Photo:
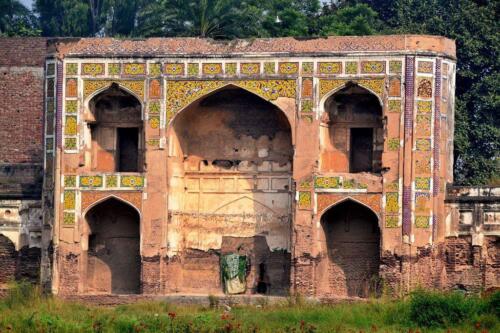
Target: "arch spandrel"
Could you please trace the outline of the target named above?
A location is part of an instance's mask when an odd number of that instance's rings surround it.
[[[112,198],[116,199],[129,205],[137,211],[140,216],[142,215],[142,192],[114,192],[92,191],[82,191],[81,196],[81,209],[83,217],[91,208],[97,205]]]
[[[368,78],[364,79],[320,79],[319,85],[321,106],[323,105],[328,98],[333,95],[337,92],[347,87],[349,83],[357,84],[361,87],[366,89],[370,92],[377,96],[381,106],[383,105],[383,99],[385,83],[385,78]]]
[[[227,86],[235,86],[246,90],[270,102],[274,101],[281,97],[296,99],[296,90],[297,84],[295,79],[285,79],[283,80],[234,80],[229,81],[215,80],[177,81],[167,81],[166,107],[167,111],[167,123],[178,113],[197,100],[217,90]]]
[[[372,211],[380,220],[381,212],[381,206],[382,194],[365,194],[353,195],[331,194],[317,194],[317,211],[319,216],[321,216],[327,212],[330,208],[334,207],[343,202],[350,200],[366,207]]]
[[[84,80],[83,85],[83,94],[84,100],[89,100],[101,92],[111,87],[112,84],[116,84],[122,89],[132,94],[142,102],[144,102],[145,94],[145,80]]]

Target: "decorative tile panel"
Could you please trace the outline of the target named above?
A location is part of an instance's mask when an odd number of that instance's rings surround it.
[[[64,187],[67,188],[73,188],[77,187],[77,176],[75,175],[65,175],[64,178]]]
[[[299,68],[299,64],[296,62],[281,62],[283,63],[279,63],[279,74],[290,75],[294,74],[298,74]]]
[[[432,102],[430,101],[417,101],[417,112],[420,113],[430,113],[432,110]]]
[[[70,191],[66,190],[63,194],[63,206],[64,210],[74,210],[76,206],[76,191]]]
[[[430,156],[426,156],[424,155],[422,156],[417,156],[415,162],[415,172],[418,176],[419,175],[425,174],[426,175],[431,173],[431,160]]]
[[[144,99],[144,80],[84,80],[84,98],[88,97],[94,93],[100,90],[108,87],[115,83],[122,87],[127,89],[134,93],[138,97],[142,100]]]
[[[399,225],[399,216],[395,215],[387,215],[385,218],[385,224],[386,228],[397,228]]]
[[[341,187],[341,184],[340,177],[315,177],[314,187],[320,189],[337,189]]]
[[[82,75],[89,75],[93,76],[104,75],[104,64],[102,63],[84,63],[80,66],[82,66],[82,72],[81,70]]]
[[[75,137],[67,137],[65,138],[64,139],[64,148],[67,150],[77,150],[77,138]]]
[[[72,226],[75,224],[75,218],[76,216],[74,212],[63,212],[63,225]]]
[[[142,63],[127,63],[123,64],[123,73],[126,75],[145,75],[146,73],[146,64]]]
[[[199,73],[199,64],[197,63],[188,63],[187,67],[187,71],[188,75],[193,76],[197,76]]]
[[[402,61],[396,60],[392,60],[390,61],[389,62],[389,71],[392,75],[392,73],[397,74],[402,73]]]
[[[419,151],[430,151],[431,149],[431,139],[421,138],[416,140],[416,150]]]
[[[149,83],[149,97],[152,99],[156,99],[161,98],[162,92],[161,85],[161,81],[158,79],[151,79]]]
[[[340,74],[342,70],[342,63],[340,62],[319,62],[318,65],[318,73],[321,74]]]
[[[433,73],[433,62],[431,61],[418,61],[417,69],[418,73]]]
[[[76,114],[78,111],[78,101],[76,100],[66,100],[65,103],[65,112],[68,114]]]
[[[149,66],[149,74],[152,76],[160,76],[162,73],[161,64],[159,63],[150,63]]]
[[[354,79],[350,80],[346,79],[320,79],[320,96],[321,98],[325,95],[333,91],[338,90],[346,85],[346,83],[351,82],[356,83],[362,87],[370,90],[376,94],[381,98],[383,97],[384,86],[385,78],[374,78],[372,79]]]
[[[78,84],[77,79],[70,78],[72,79],[66,79],[66,97],[77,97],[78,91]]]
[[[76,63],[66,63],[66,75],[68,76],[77,75],[78,73],[78,64]]]
[[[160,117],[158,116],[149,116],[149,123],[151,128],[154,129],[158,129],[160,125]]]
[[[386,213],[391,214],[391,213],[395,213],[395,214],[399,213],[399,193],[397,192],[390,192],[386,193]]]
[[[79,178],[80,184],[79,182],[80,187],[93,188],[99,188],[103,186],[103,176],[97,175],[93,176],[80,176]]]
[[[429,221],[430,217],[428,216],[416,216],[415,219],[415,226],[418,228],[428,228],[430,225]]]
[[[106,175],[105,180],[106,184],[106,188],[114,188],[118,187],[118,176],[116,175]]]
[[[398,151],[400,147],[400,139],[398,138],[391,138],[387,140],[387,146],[389,151]]]
[[[260,63],[241,63],[240,66],[240,73],[244,75],[258,75],[260,72]]]
[[[276,74],[275,62],[265,62],[264,65],[264,74],[269,75]]]
[[[119,63],[111,63],[109,64],[108,65],[108,75],[120,75],[121,69],[121,64]]]
[[[367,206],[373,210],[377,214],[381,213],[381,194],[339,194],[325,193],[321,193],[317,195],[317,210],[320,214],[324,212],[327,208],[335,205],[338,203],[347,199],[352,199],[361,203]]]
[[[428,177],[416,177],[415,180],[415,188],[418,190],[430,190],[430,178]]]
[[[159,101],[153,101],[149,103],[149,114],[160,114],[161,110],[161,105]]]
[[[313,101],[311,100],[302,100],[301,105],[301,112],[310,113],[313,111]]]
[[[366,74],[381,74],[385,73],[385,68],[386,62],[384,61],[362,61],[361,64],[361,73]]]
[[[184,64],[182,63],[166,63],[164,66],[164,73],[168,75],[174,75],[178,76],[179,75],[184,75]]]
[[[166,100],[167,106],[167,116],[169,120],[177,112],[197,99],[215,90],[227,85],[232,84],[247,90],[260,96],[267,100],[273,101],[280,97],[296,98],[296,80],[243,80],[231,81],[202,80],[198,81],[167,81],[167,96]]]
[[[432,98],[432,83],[430,79],[426,78],[418,78],[417,83],[418,81],[417,88],[417,96],[423,98]]]
[[[358,62],[346,62],[345,69],[345,73],[348,74],[357,74],[358,72]]]
[[[302,65],[302,74],[313,74],[314,72],[314,63],[312,62],[303,62]]]
[[[144,177],[142,176],[125,176],[125,175],[120,177],[121,183],[120,181],[120,186],[123,187],[135,187],[133,188],[143,187],[144,185]]]
[[[237,71],[237,64],[235,63],[226,63],[225,66],[225,74],[228,75],[236,75]]]
[[[388,103],[388,108],[389,112],[401,112],[401,100],[389,100]]]
[[[416,135],[419,136],[430,136],[431,134],[431,115],[429,114],[417,114],[416,123]]]
[[[222,64],[220,63],[203,63],[202,66],[202,73],[205,75],[218,75],[223,73]]]
[[[312,196],[311,192],[307,191],[300,191],[299,194],[299,198],[298,203],[299,209],[310,209],[312,204]]]
[[[64,134],[67,135],[76,135],[77,133],[77,117],[75,116],[66,116],[65,119],[65,127]]]

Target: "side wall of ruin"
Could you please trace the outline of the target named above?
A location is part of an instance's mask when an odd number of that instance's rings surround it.
[[[12,280],[23,279],[38,282],[40,266],[42,213],[41,208],[41,198],[43,175],[43,132],[44,68],[46,53],[46,38],[0,38],[0,143],[0,214],[0,257],[2,272],[0,279],[0,288]]]

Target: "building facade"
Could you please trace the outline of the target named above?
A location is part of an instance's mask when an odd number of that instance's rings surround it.
[[[132,40],[96,39],[47,39],[43,68],[43,194],[39,205],[43,221],[39,224],[42,284],[57,294],[204,294],[237,293],[279,295],[294,293],[317,297],[366,297],[384,292],[399,295],[416,287],[475,290],[500,286],[498,188],[485,188],[474,190],[452,188],[453,146],[455,67],[455,42],[441,37],[403,35],[399,36],[338,37],[304,40],[287,38],[224,42],[188,38]]]

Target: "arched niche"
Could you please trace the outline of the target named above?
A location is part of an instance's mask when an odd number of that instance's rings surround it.
[[[382,168],[382,155],[384,143],[384,123],[381,103],[378,97],[367,89],[353,82],[348,82],[343,88],[335,92],[324,101],[324,111],[321,118],[320,137],[321,146],[320,169],[324,172],[359,173],[364,172],[379,174]]]
[[[200,268],[194,268],[186,254],[194,250],[220,250],[228,236],[237,239],[242,244],[232,244],[232,251],[247,243],[255,244],[255,237],[264,237],[266,241],[258,244],[266,244],[265,248],[251,249],[247,256],[255,255],[260,258],[263,253],[274,259],[270,262],[251,263],[252,265],[265,264],[268,272],[275,272],[276,281],[270,284],[266,292],[277,293],[289,288],[290,248],[291,230],[290,226],[292,202],[291,186],[293,151],[291,126],[285,113],[275,105],[255,94],[237,86],[229,85],[200,98],[175,115],[168,131],[169,151],[168,166],[169,188],[168,207],[172,217],[168,236],[171,254],[184,258],[185,269],[191,269],[186,275],[199,277],[195,279],[185,279],[181,285],[185,292],[191,292],[200,282],[215,290],[221,287]],[[249,292],[257,292],[257,280],[247,283]],[[219,272],[219,265],[217,260],[210,263],[212,271]]]
[[[87,155],[85,160],[88,171],[113,172],[142,172],[144,162],[144,135],[142,115],[142,104],[136,97],[114,82],[110,87],[93,96],[88,102],[88,107],[85,113],[84,118],[86,124],[85,137]]]
[[[84,247],[85,271],[83,275],[86,293],[123,294],[135,294],[140,292],[141,259],[140,254],[140,216],[136,208],[121,200],[111,197],[92,206],[85,214]]]
[[[381,236],[377,215],[368,207],[355,201],[347,199],[327,209],[321,217],[320,247],[323,254],[317,266],[317,294],[332,297],[367,297],[377,295],[379,291],[379,280],[380,250]]]

